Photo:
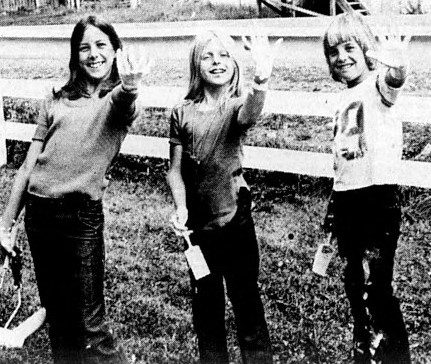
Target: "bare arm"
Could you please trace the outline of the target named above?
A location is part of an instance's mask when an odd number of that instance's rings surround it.
[[[176,208],[176,212],[173,217],[172,220],[174,227],[180,230],[185,230],[185,224],[188,218],[188,213],[186,203],[186,190],[183,178],[181,172],[182,155],[183,149],[182,145],[176,145],[172,144],[170,148],[170,166],[169,170],[167,174],[167,182],[170,188],[174,201]]]
[[[265,103],[266,93],[273,66],[274,58],[283,39],[279,38],[271,48],[267,37],[252,35],[249,42],[246,37],[242,37],[245,49],[250,51],[253,60],[255,64],[255,68],[253,86],[246,99],[243,106],[238,115],[238,124],[246,126],[251,126],[256,122],[262,111]]]
[[[257,90],[256,88],[252,88],[248,94],[243,106],[240,111],[238,117],[238,124],[246,126],[252,126],[256,122],[262,111],[264,106],[266,95],[266,91],[262,90]]]
[[[36,163],[38,157],[42,150],[43,145],[42,141],[34,140],[29,147],[26,158],[16,175],[11,191],[8,203],[7,204],[0,223],[0,229],[4,232],[10,230],[15,220],[18,216],[24,205],[24,196],[31,173]],[[9,246],[9,240],[1,238],[1,244],[8,252],[12,253],[13,246]]]

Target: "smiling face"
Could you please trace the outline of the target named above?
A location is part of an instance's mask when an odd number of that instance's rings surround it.
[[[90,83],[99,83],[105,80],[109,77],[115,57],[115,51],[108,36],[98,28],[90,25],[86,29],[79,45],[79,66],[84,72],[87,78]]]
[[[219,87],[228,86],[234,74],[234,61],[229,53],[219,39],[215,38],[208,42],[202,51],[200,58],[200,62],[199,66],[202,79],[207,86],[221,86]]]
[[[330,47],[328,54],[328,62],[332,73],[340,80],[346,82],[349,87],[351,87],[363,81],[367,77],[369,70],[363,50],[356,41],[350,40]]]

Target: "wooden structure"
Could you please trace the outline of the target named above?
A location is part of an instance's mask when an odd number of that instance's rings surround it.
[[[300,151],[296,150],[246,146],[244,150],[245,154],[244,167],[288,173],[333,178],[333,158],[331,154],[325,153]],[[331,116],[339,99],[338,94],[307,92],[279,91],[269,91],[265,106],[264,112],[280,114],[316,116]],[[167,159],[169,155],[168,138],[163,138],[129,134],[126,138],[120,153]],[[0,79],[0,88],[6,97],[42,99],[53,85],[51,80],[34,80]],[[431,163],[407,160],[403,160],[400,165],[400,172],[397,178],[398,185],[415,186],[425,188],[431,188]],[[429,123],[428,115],[431,111],[431,102],[429,97],[408,96],[401,97],[397,106],[400,119],[420,124]],[[160,87],[152,86],[142,88],[142,94],[146,96],[141,101],[142,107],[170,107],[178,102],[184,95],[185,90],[177,87]],[[6,139],[12,140],[31,141],[36,125],[11,122],[6,122],[0,112],[0,147],[4,151],[0,155],[0,166],[6,162]]]
[[[328,0],[326,1],[318,0],[257,0],[257,5],[259,10],[259,14],[261,14],[263,5],[264,5],[278,14],[282,16],[320,16],[335,15],[341,12],[357,11],[364,15],[369,15],[370,11],[365,1],[363,0]]]
[[[361,13],[364,15],[370,15],[370,12],[364,1],[356,0],[331,0],[331,2],[336,3],[336,4],[343,12],[356,11]],[[337,9],[333,9],[334,10],[334,16]]]

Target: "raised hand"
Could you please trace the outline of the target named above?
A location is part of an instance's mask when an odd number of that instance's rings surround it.
[[[390,26],[387,32],[378,31],[375,36],[378,48],[376,51],[370,50],[366,53],[367,56],[374,59],[388,67],[398,69],[407,68],[409,64],[408,50],[408,46],[411,39],[411,34],[409,33],[401,34],[399,30],[393,26]]]
[[[273,46],[271,46],[266,35],[251,35],[248,40],[246,36],[242,36],[242,41],[246,50],[251,52],[251,55],[255,65],[255,82],[259,84],[266,83],[269,79],[272,72],[275,55],[277,54],[279,47],[283,40],[282,37],[278,39]]]
[[[116,55],[117,59],[117,66],[118,70],[124,89],[129,90],[134,90],[138,88],[139,84],[142,80],[144,75],[148,74],[151,68],[151,63],[148,57],[147,57],[136,47],[131,49],[118,50]]]

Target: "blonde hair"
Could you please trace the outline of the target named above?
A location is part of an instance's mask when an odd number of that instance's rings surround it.
[[[204,97],[204,82],[201,75],[200,64],[202,53],[206,45],[211,41],[215,39],[219,40],[232,59],[234,64],[234,71],[233,76],[225,93],[219,102],[222,106],[229,98],[238,97],[242,95],[242,74],[240,65],[235,55],[233,39],[228,35],[214,31],[207,31],[197,36],[191,49],[189,54],[190,74],[189,85],[187,93],[185,97],[186,100],[192,100],[196,102],[202,101]]]
[[[364,54],[365,60],[369,70],[374,70],[376,67],[376,62],[366,55],[367,51],[376,49],[376,43],[370,27],[366,22],[363,16],[356,13],[350,12],[337,15],[325,32],[323,39],[323,45],[325,57],[332,77],[337,81],[341,81],[331,68],[329,57],[330,49],[339,44],[354,40],[362,50]]]

